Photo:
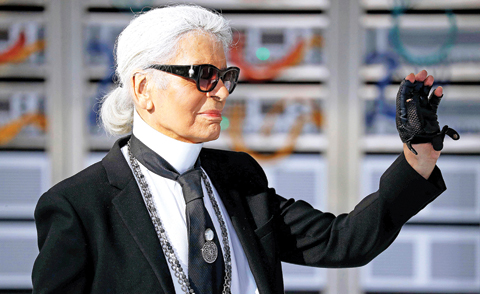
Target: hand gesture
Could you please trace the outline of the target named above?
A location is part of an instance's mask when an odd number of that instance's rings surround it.
[[[443,95],[443,90],[440,86],[428,96],[432,87],[434,79],[431,75],[427,77],[427,72],[424,70],[415,76],[411,74],[404,79],[400,85],[396,100],[396,123],[398,132],[403,143],[405,143],[410,151],[417,155],[417,151],[412,146],[412,144],[431,143],[434,150],[439,151],[443,149],[443,143],[445,135],[450,136],[453,140],[458,140],[460,136],[456,131],[445,125],[441,131],[439,125],[437,118],[437,109]]]

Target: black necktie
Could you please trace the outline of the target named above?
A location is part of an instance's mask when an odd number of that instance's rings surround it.
[[[181,175],[165,160],[132,135],[130,144],[131,152],[137,160],[149,170],[163,177],[176,181],[181,185],[186,205],[186,215],[189,239],[188,274],[191,288],[198,294],[221,293],[223,289],[224,265],[223,256],[219,242],[219,235],[217,235],[212,221],[208,213],[205,208],[203,200],[203,192],[201,184],[201,175],[200,162],[198,159],[194,168],[189,170]],[[202,249],[204,246],[210,248],[214,245],[208,246],[213,241],[219,253],[217,257],[212,263],[212,260],[206,261],[202,255]],[[207,242],[206,232],[210,232],[209,240],[213,232],[213,240]]]

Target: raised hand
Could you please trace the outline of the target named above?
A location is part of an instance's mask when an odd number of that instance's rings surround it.
[[[427,98],[434,81],[433,76],[427,76],[427,71],[423,70],[416,75],[410,73],[401,84],[397,97],[397,113],[396,115],[397,127],[400,137],[404,143],[403,149],[406,160],[418,173],[426,179],[428,179],[433,171],[441,152],[435,149],[442,149],[443,145],[443,139],[446,133],[457,140],[459,137],[458,133],[447,127],[440,130],[436,113],[440,100],[443,95],[443,91],[442,87],[438,87],[432,94],[429,99]]]
[[[396,124],[401,140],[406,144],[410,151],[416,155],[418,154],[412,144],[431,143],[434,150],[439,151],[443,149],[443,141],[446,134],[455,140],[459,140],[459,134],[454,130],[445,125],[441,131],[437,118],[437,109],[443,95],[443,90],[440,86],[428,97],[433,84],[434,79],[431,75],[427,77],[427,72],[423,70],[415,76],[412,74],[408,75],[401,83],[397,96],[396,104],[397,108],[396,115]]]

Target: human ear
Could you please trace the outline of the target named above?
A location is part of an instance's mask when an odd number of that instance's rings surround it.
[[[146,74],[142,72],[138,72],[133,75],[131,80],[134,97],[134,101],[137,107],[148,111],[154,108],[153,102],[151,98],[150,91],[148,84],[148,78]]]

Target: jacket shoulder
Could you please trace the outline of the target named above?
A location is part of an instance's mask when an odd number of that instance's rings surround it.
[[[133,177],[130,168],[121,151],[121,147],[125,145],[129,138],[129,136],[118,140],[104,158],[100,161],[86,168],[74,175],[56,184],[48,191],[43,195],[62,195],[70,199],[80,198],[84,200],[95,197],[100,194],[115,194],[125,186]]]
[[[61,193],[64,191],[70,191],[72,192],[86,189],[91,188],[98,184],[102,182],[108,181],[105,170],[102,165],[101,162],[97,162],[74,175],[61,181],[53,186],[48,192],[53,193]]]
[[[41,196],[37,204],[37,209],[48,203],[60,203],[66,200],[68,202],[75,207],[82,208],[82,207],[101,206],[109,202],[120,191],[109,183],[106,171],[101,162],[97,162],[76,174],[60,182],[55,185]]]
[[[245,189],[254,191],[263,190],[268,187],[268,181],[264,171],[255,159],[245,152],[240,152],[203,148],[200,156],[202,166],[206,168],[207,173],[213,172],[222,175],[222,179],[228,182],[228,184],[241,190]]]

